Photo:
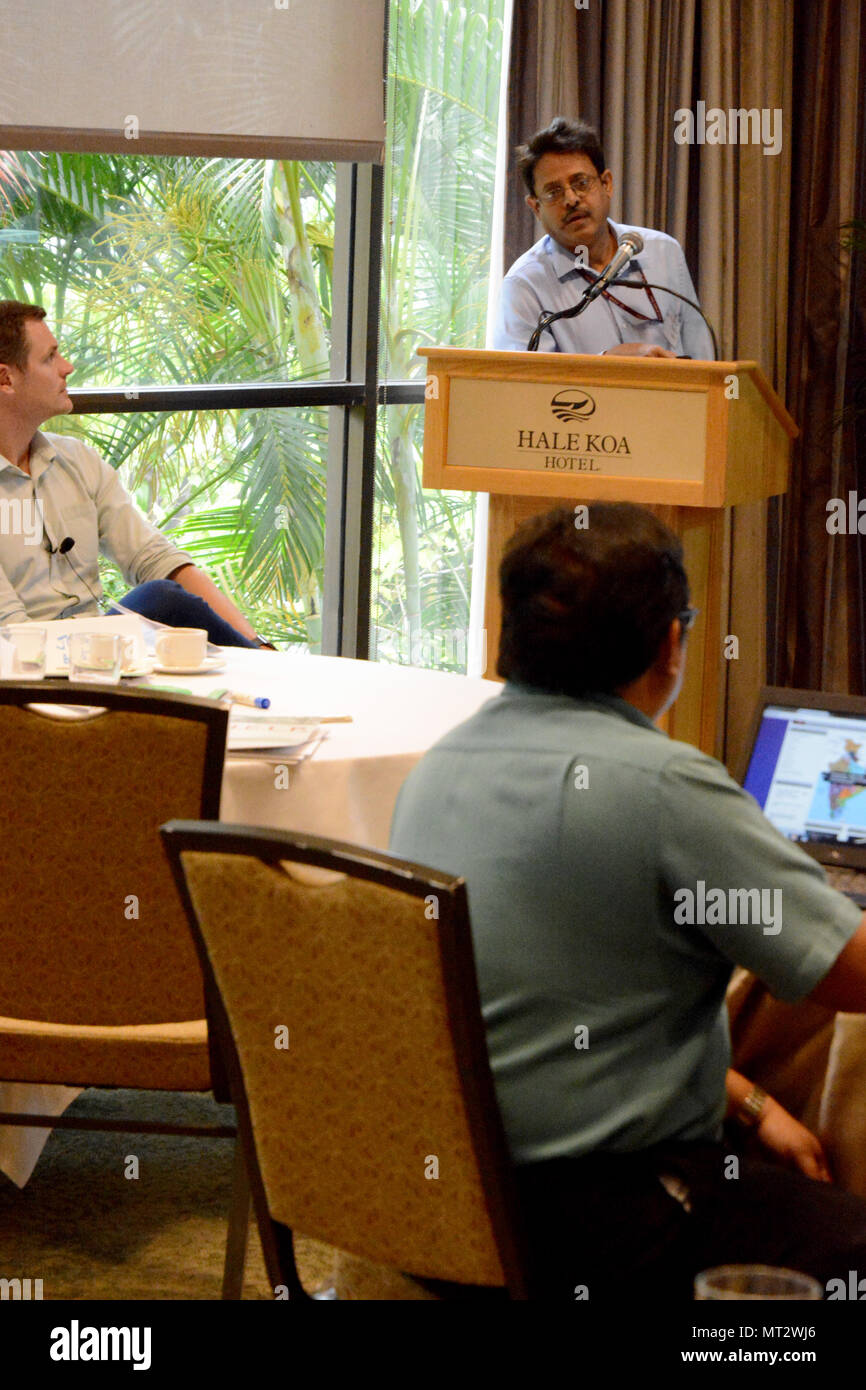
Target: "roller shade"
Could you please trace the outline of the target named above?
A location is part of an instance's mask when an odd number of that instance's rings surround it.
[[[384,136],[383,58],[386,0],[27,0],[4,4],[0,25],[0,148],[258,156],[355,161],[381,161]]]

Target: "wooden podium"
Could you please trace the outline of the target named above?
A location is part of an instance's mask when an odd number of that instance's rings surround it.
[[[663,722],[670,733],[718,757],[724,725],[727,662],[734,653],[728,621],[730,602],[729,545],[731,508],[786,492],[791,441],[799,431],[755,362],[704,362],[656,358],[434,349],[418,350],[428,360],[423,473],[425,487],[490,492],[485,620],[489,676],[495,676],[500,627],[498,571],[504,545],[520,521],[543,510],[601,500],[627,500],[647,505],[682,539],[693,604],[701,611],[689,640],[689,656],[682,693]]]

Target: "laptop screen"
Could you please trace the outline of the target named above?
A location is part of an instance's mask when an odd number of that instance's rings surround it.
[[[836,847],[831,860],[840,861],[839,848],[866,847],[866,714],[767,702],[763,707],[743,784],[781,833],[809,847],[822,859],[821,850]]]

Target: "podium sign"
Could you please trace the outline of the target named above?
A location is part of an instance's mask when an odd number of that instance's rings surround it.
[[[553,391],[549,383],[511,382],[507,395],[490,408],[490,382],[483,379],[456,377],[449,384],[447,473],[459,461],[460,472],[472,478],[493,459],[497,467],[548,476],[559,492],[585,473],[611,478],[651,479],[655,484],[671,481],[703,484],[706,448],[706,397],[695,391],[667,392],[664,405],[674,426],[660,427],[657,396],[641,389],[592,384],[592,389],[577,378],[565,388]],[[672,449],[671,440],[680,436],[684,446]]]
[[[697,507],[734,505],[782,493],[787,487],[788,445],[796,429],[755,362],[697,362],[668,359],[436,349],[419,349],[428,359],[423,481],[425,486],[562,498],[571,496]]]
[[[718,754],[724,721],[723,641],[728,629],[727,553],[731,507],[786,492],[791,440],[798,430],[755,362],[707,362],[660,358],[481,351],[435,348],[418,350],[428,359],[423,476],[425,487],[490,492],[486,610],[488,676],[494,675],[500,628],[498,570],[503,548],[516,526],[525,518],[556,506],[608,500],[648,504],[682,540],[694,604],[703,611],[690,639],[690,656],[683,691],[667,722],[672,733]]]

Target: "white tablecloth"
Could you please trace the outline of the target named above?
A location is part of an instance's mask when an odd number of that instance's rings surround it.
[[[244,694],[271,698],[271,713],[285,715],[352,715],[352,724],[323,725],[326,737],[311,759],[289,769],[289,789],[277,785],[273,766],[231,755],[226,764],[220,820],[297,829],[387,849],[391,817],[400,785],[427,748],[501,690],[499,683],[436,672],[335,658],[278,655],[238,650],[232,654],[226,672],[181,682],[194,694],[206,694],[222,685]]]
[[[502,690],[498,683],[439,672],[344,659],[225,648],[226,670],[194,677],[153,674],[146,685],[172,684],[204,697],[221,688],[271,700],[270,714],[300,716],[351,715],[353,722],[323,725],[327,736],[311,758],[277,776],[274,762],[230,755],[225,762],[220,820],[298,830],[386,849],[393,809],[402,781],[429,746]],[[0,1170],[21,1187],[28,1181],[50,1131],[0,1126]],[[81,1091],[66,1087],[0,1084],[0,1110],[60,1114]]]

